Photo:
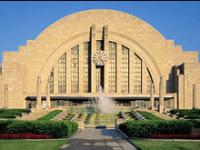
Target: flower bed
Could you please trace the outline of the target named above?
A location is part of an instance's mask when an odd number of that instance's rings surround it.
[[[196,135],[188,134],[153,134],[152,133],[151,138],[160,139],[200,139],[200,134]]]
[[[7,133],[3,133],[1,134],[0,135],[0,139],[47,139],[51,138],[51,136],[43,134],[36,134],[30,133],[16,134]]]

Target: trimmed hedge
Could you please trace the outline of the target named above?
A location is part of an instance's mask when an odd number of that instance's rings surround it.
[[[185,117],[183,118],[187,119],[200,119],[200,109],[172,109],[174,110],[170,110],[170,113],[174,115],[176,114],[178,119],[179,118]]]
[[[8,125],[12,124],[13,121],[9,120],[1,120],[0,123],[0,133],[6,133],[8,129]]]
[[[17,118],[15,117],[20,116],[21,118],[22,114],[23,113],[30,113],[31,112],[30,109],[0,109],[0,118]]]
[[[5,120],[2,124],[2,127],[4,127],[4,131],[3,128],[0,128],[1,133],[5,133],[20,134],[30,133],[35,134],[39,134],[48,135],[52,137],[53,138],[58,138],[67,137],[71,135],[76,132],[78,128],[78,124],[74,122],[66,121],[12,121],[11,123],[6,121]]]
[[[194,128],[200,128],[200,120],[189,120],[193,125]]]
[[[192,123],[185,121],[177,120],[179,121],[139,121],[129,120],[125,122],[121,124],[120,124],[119,128],[130,137],[134,137],[145,138],[151,137],[152,134],[190,134],[192,130]]]

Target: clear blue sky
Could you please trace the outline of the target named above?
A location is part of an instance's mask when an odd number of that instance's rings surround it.
[[[48,26],[59,19],[69,14],[83,10],[90,9],[95,9],[99,8],[112,9],[123,11],[134,15],[144,20],[150,24],[163,34],[167,39],[174,39],[176,44],[182,45],[184,50],[196,50],[200,51],[200,2],[144,2],[100,2],[0,2],[0,64],[2,61],[2,51],[14,51],[18,50],[18,46],[26,44],[26,40],[31,40],[36,38],[38,34],[44,30]]]

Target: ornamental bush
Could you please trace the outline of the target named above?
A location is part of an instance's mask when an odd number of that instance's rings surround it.
[[[7,133],[8,128],[8,124],[9,125],[14,121],[8,120],[1,120],[0,123],[0,133]]]
[[[147,138],[152,136],[152,134],[190,134],[192,130],[192,123],[191,123],[187,121],[183,121],[179,120],[175,121],[138,121],[130,120],[120,124],[119,128],[130,137],[136,137],[143,138]]]
[[[194,128],[200,128],[200,120],[187,120],[190,121],[192,123]]]
[[[71,135],[76,132],[78,128],[78,124],[74,122],[66,121],[13,121],[8,123],[8,121],[3,121],[5,122],[0,121],[0,124],[3,128],[0,128],[1,133],[21,134],[29,133],[36,134],[48,135],[53,138],[58,138],[67,137]],[[4,131],[2,131],[2,130],[4,127]]]
[[[30,109],[0,109],[0,118],[17,118],[15,117],[20,116],[21,118],[22,114],[23,113],[30,113],[31,112]]]
[[[185,117],[183,118],[188,119],[200,119],[200,109],[172,109],[174,110],[170,110],[170,113],[174,115],[176,114],[177,116],[177,118]]]

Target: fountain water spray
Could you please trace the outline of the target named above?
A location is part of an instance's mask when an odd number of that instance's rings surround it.
[[[108,97],[105,96],[103,90],[101,86],[99,88],[99,97],[96,98],[96,100],[100,113],[104,113],[108,114],[109,113],[113,113],[113,110],[114,102],[112,98]]]

